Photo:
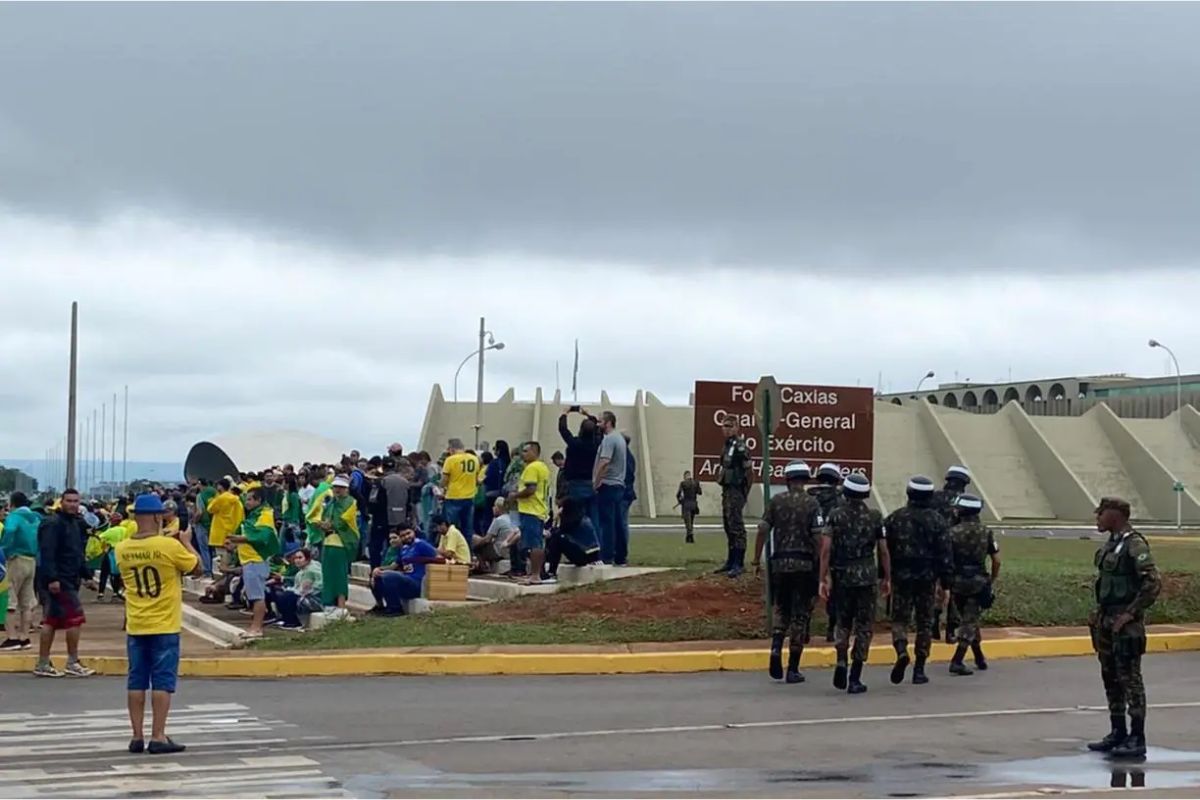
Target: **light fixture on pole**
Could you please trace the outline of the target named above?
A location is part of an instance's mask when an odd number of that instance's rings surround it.
[[[454,403],[458,401],[457,390],[458,378],[462,368],[473,358],[479,355],[480,350],[472,350],[462,361],[458,367],[455,374],[453,396]],[[503,350],[506,345],[502,342],[494,342],[494,336],[483,350]]]
[[[1183,423],[1182,402],[1182,380],[1181,371],[1176,356],[1170,348],[1154,339],[1149,339],[1148,347],[1164,349],[1169,355],[1175,368],[1177,381],[1176,394],[1176,415],[1182,428]],[[1182,529],[1182,499],[1184,488],[1181,482],[1177,480],[1172,488],[1176,495],[1177,517],[1177,530]],[[1181,435],[1186,436],[1186,432]]]
[[[914,400],[920,392],[923,384],[926,380],[931,379],[935,377],[935,372],[931,369],[921,378],[916,387],[912,396]]]

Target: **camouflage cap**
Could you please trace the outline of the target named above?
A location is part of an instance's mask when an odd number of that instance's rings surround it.
[[[1131,514],[1131,507],[1127,500],[1116,497],[1102,497],[1095,512],[1098,514],[1108,509],[1113,509],[1118,511],[1128,518]]]

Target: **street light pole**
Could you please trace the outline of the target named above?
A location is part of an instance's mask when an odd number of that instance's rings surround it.
[[[934,371],[930,370],[919,381],[914,392],[913,398],[916,399],[921,390],[923,383],[927,380],[935,377]]]
[[[1177,381],[1177,395],[1176,413],[1181,429],[1182,435],[1187,436],[1183,429],[1182,398],[1182,380],[1180,367],[1173,350],[1152,338],[1147,344],[1152,348],[1160,348],[1168,352],[1175,368]],[[1177,480],[1174,487],[1177,503],[1177,530],[1182,529],[1182,502],[1183,488]]]
[[[462,368],[472,359],[478,356],[478,350],[472,350],[462,361],[456,370],[454,381],[453,396],[453,401],[458,403],[457,389],[458,379]],[[484,350],[502,350],[506,347],[503,342],[489,344]]]
[[[482,426],[483,389],[485,342],[486,331],[485,318],[481,316],[479,330],[477,388],[476,407],[476,416],[474,428],[474,448],[478,451],[480,432]]]

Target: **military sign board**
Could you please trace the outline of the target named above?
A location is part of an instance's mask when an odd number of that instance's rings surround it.
[[[872,478],[875,396],[870,388],[780,384],[779,389],[780,406],[769,443],[772,482],[782,482],[784,466],[794,460],[805,460],[815,469],[823,462],[838,463],[844,473],[857,472]],[[721,425],[727,414],[736,415],[751,455],[752,473],[761,480],[763,461],[763,442],[756,402],[758,382],[696,381],[694,396],[693,476],[700,482],[715,482],[725,443]]]

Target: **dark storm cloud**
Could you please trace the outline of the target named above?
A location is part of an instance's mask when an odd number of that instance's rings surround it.
[[[326,240],[340,247],[425,253],[531,252],[561,258],[614,258],[668,264],[836,265],[874,269],[950,263],[964,268],[1081,268],[1191,262],[1200,250],[1200,162],[1193,153],[1200,134],[1200,7],[1188,4],[804,5],[647,4],[407,5],[173,4],[121,5],[6,4],[0,8],[0,205],[82,219],[130,206]]]

